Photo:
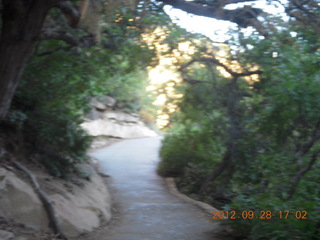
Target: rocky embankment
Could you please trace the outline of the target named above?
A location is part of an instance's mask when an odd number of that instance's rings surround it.
[[[91,112],[85,117],[86,121],[82,126],[90,135],[95,137],[95,139],[92,147],[95,148],[99,147],[115,140],[116,139],[126,139],[146,137],[151,137],[158,136],[158,133],[153,130],[145,125],[140,118],[138,114],[132,113],[127,113],[120,110],[116,109],[116,101],[112,98],[108,96],[105,96],[100,99],[94,98],[90,102]]]
[[[50,176],[42,166],[35,163],[23,161],[22,162],[37,179],[42,189],[51,201],[52,205],[56,212],[63,231],[70,239],[75,239],[80,235],[92,231],[103,223],[108,222],[111,218],[111,198],[106,183],[106,177],[98,173],[92,163],[80,166],[84,172],[90,176],[90,180],[82,178],[75,178],[70,181],[66,181],[61,179]],[[51,220],[47,213],[43,203],[39,197],[30,180],[24,172],[15,168],[9,160],[3,160],[0,164],[0,240],[52,240],[57,239],[52,232]],[[158,134],[146,126],[140,119],[138,115],[127,113],[114,109],[116,103],[114,99],[108,96],[106,96],[101,99],[92,99],[91,104],[91,112],[86,117],[86,121],[82,126],[91,135],[95,137],[93,148],[101,147],[117,139],[124,139],[157,136]]]
[[[28,163],[24,163],[32,173],[38,180],[41,187],[50,199],[60,221],[61,227],[65,234],[69,237],[76,237],[83,233],[91,231],[95,228],[99,227],[103,222],[108,222],[111,218],[111,199],[103,177],[99,175],[91,165],[87,164],[81,166],[86,173],[90,174],[90,181],[85,179],[77,178],[67,182],[61,179],[54,178],[47,174],[45,170],[38,166]],[[53,234],[50,228],[50,219],[44,206],[29,180],[22,171],[16,169],[7,164],[3,164],[0,168],[0,240],[25,240],[48,239],[54,239],[45,237]]]

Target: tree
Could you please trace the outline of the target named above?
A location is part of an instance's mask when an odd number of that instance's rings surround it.
[[[0,118],[4,118],[6,115],[10,106],[11,102],[27,61],[32,54],[34,47],[41,32],[43,23],[50,8],[54,4],[53,1],[31,0],[27,1],[15,0],[11,1],[9,0],[2,1],[2,22],[0,46],[0,50],[1,54],[0,59],[0,72],[1,76],[0,91]]]
[[[57,39],[62,40],[72,45],[78,45],[92,43],[92,33],[87,34],[81,38],[74,36],[67,30],[49,28],[44,28],[44,24],[50,10],[54,8],[59,9],[60,14],[64,15],[69,26],[76,28],[80,26],[79,24],[89,6],[100,3],[95,0],[84,0],[80,1],[70,0],[2,0],[1,8],[0,59],[0,73],[1,77],[0,88],[0,119],[4,119],[7,114],[14,94],[25,67],[36,46],[37,42],[41,39]],[[224,9],[225,6],[235,3],[244,3],[248,0],[230,0],[226,1],[202,0],[193,1],[177,0],[159,0],[157,1],[194,14],[233,22],[242,27],[252,26],[265,33],[262,26],[257,17],[264,12],[260,9],[247,6],[233,10]],[[314,0],[303,2],[292,0],[286,6],[286,11],[300,21],[308,22],[316,28],[318,28],[319,16],[319,7]],[[129,5],[133,11],[137,6],[154,5],[154,3],[147,1],[117,1],[117,6],[124,4]],[[138,11],[137,14],[144,14],[144,11]],[[109,4],[113,1],[102,1]],[[110,47],[107,43],[105,46]]]
[[[261,34],[267,38],[274,29],[269,24],[269,20],[267,19],[262,20],[257,17],[268,17],[268,14],[261,9],[249,6],[261,0],[247,1],[249,0],[195,0],[191,1],[185,0],[156,0],[158,1],[184,11],[195,15],[218,19],[219,20],[224,20],[232,22],[243,28],[252,27],[256,29]],[[283,8],[287,15],[295,19],[299,23],[303,25],[309,25],[318,33],[320,33],[320,7],[317,0],[308,0],[304,1],[300,0],[290,0],[285,3],[275,0],[266,0],[268,4],[282,5]],[[239,7],[233,10],[225,9],[231,4],[240,4],[245,4],[245,7]]]
[[[0,119],[4,119],[8,112],[12,99],[27,63],[33,52],[38,42],[45,39],[56,39],[61,40],[72,46],[88,46],[96,43],[92,32],[87,31],[82,36],[72,35],[70,28],[86,27],[80,24],[89,8],[95,5],[98,12],[101,7],[99,1],[89,0],[76,1],[72,0],[2,0],[1,18],[0,49],[1,54],[0,59],[0,73],[1,77],[0,88]],[[54,26],[44,26],[52,21],[48,18],[49,12],[58,8],[59,15],[64,16],[64,23],[60,23],[60,26],[55,22]],[[68,27],[61,27],[66,24]],[[97,12],[92,14],[99,14]]]
[[[50,9],[54,7],[59,8],[62,12],[67,13],[70,18],[70,23],[75,26],[76,26],[80,19],[80,16],[78,12],[69,2],[58,0],[29,0],[25,1],[19,0],[4,0],[2,3],[2,12],[1,16],[2,20],[0,46],[0,50],[1,54],[0,59],[0,73],[1,77],[0,88],[0,119],[3,119],[7,114],[14,94],[27,62],[31,56],[37,43],[41,37],[43,29],[43,25]],[[52,35],[55,34],[55,38],[59,38],[67,40],[67,35],[62,33],[58,34],[53,32]],[[49,36],[47,33],[47,39]]]
[[[44,26],[50,10],[54,8],[59,10],[59,15],[64,15],[69,27],[78,28],[86,10],[89,4],[98,1],[90,0],[82,0],[78,5],[78,1],[70,0],[2,0],[1,22],[0,57],[0,73],[1,77],[0,88],[0,119],[4,119],[7,114],[14,94],[25,67],[35,48],[39,40],[44,39],[59,39],[73,46],[91,44],[95,43],[92,39],[92,33],[87,33],[81,37],[72,35],[69,29],[55,28],[48,28]],[[225,11],[221,14],[218,13],[221,6],[215,7],[216,11],[211,16],[219,19],[223,19],[236,22],[241,26],[248,26],[248,21],[244,19],[251,19],[256,18],[256,15],[262,11],[252,8],[245,10],[246,17],[236,18],[230,16],[235,12]],[[184,2],[184,7],[187,3],[183,1],[162,1],[167,4],[170,3],[175,6],[181,7],[181,2]],[[142,5],[149,1],[129,1],[133,8],[141,2]],[[243,14],[242,9],[237,16]],[[211,5],[206,11],[211,11]],[[109,47],[111,46],[105,43],[105,46]],[[123,4],[122,1],[116,4]]]
[[[21,137],[21,144],[15,149],[25,149],[25,157],[40,156],[34,158],[44,164],[52,175],[67,178],[78,173],[76,164],[87,160],[86,152],[90,144],[90,138],[79,125],[83,122],[83,117],[89,110],[89,102],[92,97],[103,97],[108,94],[117,100],[117,108],[138,112],[143,108],[142,104],[147,94],[145,90],[147,75],[146,70],[154,56],[153,51],[148,48],[141,36],[141,30],[137,28],[138,21],[134,21],[131,15],[124,9],[118,9],[117,15],[107,16],[102,15],[101,19],[109,18],[107,26],[102,26],[100,30],[107,33],[110,38],[100,35],[101,41],[105,41],[104,45],[113,46],[108,49],[100,45],[88,47],[85,42],[75,47],[66,42],[53,39],[38,42],[36,49],[27,66],[15,94],[7,119],[11,123],[15,126]],[[60,18],[53,15],[60,12],[55,11],[48,16],[56,18],[50,20],[58,22]],[[82,36],[80,32],[75,32],[73,36]],[[91,40],[84,36],[77,39]]]
[[[270,221],[266,222],[249,217],[238,221],[230,220],[231,226],[237,230],[238,237],[249,239],[286,239],[293,235],[298,239],[319,239],[319,187],[320,149],[320,113],[317,108],[319,101],[319,35],[318,28],[308,22],[309,17],[313,18],[319,8],[313,7],[307,11],[295,16],[286,21],[274,18],[275,32],[266,39],[256,32],[250,35],[240,34],[229,42],[230,50],[226,61],[222,62],[212,58],[213,54],[206,49],[202,57],[198,56],[185,64],[181,68],[186,89],[178,112],[174,119],[175,129],[165,138],[161,151],[162,160],[159,170],[161,174],[176,177],[178,185],[182,191],[215,205],[224,210],[234,210],[238,213],[247,212],[250,208],[258,217],[260,209],[268,209]],[[307,213],[316,213],[300,222],[293,218],[278,216],[276,211],[281,211],[285,208],[295,215],[297,209],[303,209]],[[213,76],[206,68],[214,69],[213,65],[222,66],[231,78]],[[259,69],[261,74],[255,78],[240,78],[242,70]],[[238,75],[232,71],[235,60],[237,64]]]

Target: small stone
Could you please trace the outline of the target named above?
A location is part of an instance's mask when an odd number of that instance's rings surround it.
[[[104,96],[101,102],[106,106],[110,108],[114,107],[116,103],[116,100],[113,98],[109,96]]]
[[[93,107],[98,110],[101,111],[103,111],[107,109],[106,105],[105,105],[96,98],[93,98],[90,103],[91,107]]]

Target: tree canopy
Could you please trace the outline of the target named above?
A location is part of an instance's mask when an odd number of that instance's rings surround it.
[[[180,190],[194,197],[208,202],[221,209],[219,213],[213,215],[214,219],[227,218],[234,230],[235,237],[249,239],[285,239],[294,236],[298,239],[316,239],[320,238],[319,205],[319,142],[320,138],[318,126],[320,115],[318,108],[319,102],[319,36],[318,25],[309,23],[312,18],[314,23],[319,20],[319,6],[313,1],[299,2],[287,2],[286,9],[289,19],[270,18],[269,34],[262,36],[258,30],[250,35],[243,32],[236,34],[224,49],[225,57],[219,56],[219,48],[200,47],[198,52],[189,59],[184,59],[179,70],[183,80],[179,86],[179,91],[185,96],[179,101],[178,110],[171,116],[170,129],[171,134],[165,137],[161,151],[162,160],[158,170],[160,174],[176,178]],[[234,218],[229,216],[235,212]]]
[[[175,88],[181,98],[167,99],[167,108],[162,111],[171,115],[167,130],[171,133],[165,137],[161,151],[162,161],[159,166],[159,174],[175,177],[180,189],[196,198],[209,202],[226,212],[248,213],[236,221],[228,219],[238,237],[253,239],[285,239],[294,237],[298,239],[319,239],[320,229],[319,183],[320,125],[319,101],[320,7],[316,0],[266,1],[282,7],[286,18],[276,17],[255,6],[256,1],[236,0],[193,0],[120,1],[88,0],[1,0],[0,5],[1,12],[0,33],[0,143],[9,150],[43,163],[53,175],[68,178],[73,174],[83,174],[77,168],[77,164],[87,159],[86,151],[90,145],[90,137],[79,127],[91,98],[108,94],[117,99],[122,108],[127,111],[156,113],[151,103],[155,100],[145,90],[148,69],[157,65],[163,54],[176,59],[169,64],[181,77],[181,82],[171,81],[170,86]],[[163,10],[165,4],[192,14],[236,23],[240,27],[229,34],[233,37],[222,46],[214,45],[211,40],[197,34],[188,33],[171,22]],[[179,50],[179,43],[187,43],[192,51],[186,54]],[[162,31],[148,42],[143,36],[151,36],[159,27]],[[168,93],[168,84],[164,83],[162,89],[157,89],[158,93]],[[250,35],[241,30],[249,27],[254,29]],[[260,219],[262,213],[268,221]],[[219,55],[219,51],[225,52],[223,57]],[[157,52],[160,45],[163,52]],[[288,216],[282,214],[290,212]]]
[[[102,45],[108,48],[113,47],[112,36],[108,36],[107,31],[100,32],[98,24],[104,5],[108,15],[112,15],[112,11],[118,7],[126,8],[133,14],[140,17],[146,15],[146,12],[153,14],[160,11],[161,5],[156,3],[168,4],[172,6],[194,14],[230,21],[235,23],[242,27],[254,26],[262,32],[267,33],[264,29],[264,25],[257,17],[263,13],[262,9],[255,8],[248,5],[244,7],[233,10],[224,9],[226,6],[236,3],[247,3],[243,0],[219,1],[186,1],[182,0],[166,1],[117,1],[117,5],[109,1],[99,1],[89,0],[75,1],[47,0],[43,1],[39,0],[28,0],[28,1],[16,0],[12,1],[6,0],[1,1],[1,33],[0,48],[2,53],[0,61],[2,67],[0,71],[2,78],[0,89],[0,117],[4,118],[7,113],[15,91],[27,62],[34,50],[38,41],[46,39],[54,39],[61,40],[72,46],[88,47],[101,41]],[[287,13],[298,21],[309,24],[319,31],[318,27],[319,23],[319,18],[317,14],[319,7],[315,1],[299,2],[301,1],[291,0],[284,4]],[[100,34],[107,35],[108,40],[101,38]]]

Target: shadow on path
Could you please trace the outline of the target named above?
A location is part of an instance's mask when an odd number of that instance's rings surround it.
[[[156,167],[159,160],[158,153],[161,141],[161,137],[128,140],[119,142],[90,154],[94,157],[99,160],[102,170],[105,174],[110,175],[110,190],[113,197],[114,205],[117,211],[113,219],[109,225],[90,239],[95,240],[211,240],[218,239],[213,237],[213,231],[217,226],[210,217],[197,207],[182,201],[169,193],[164,184],[164,180],[156,174]]]

